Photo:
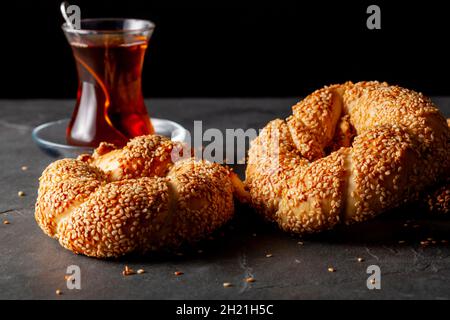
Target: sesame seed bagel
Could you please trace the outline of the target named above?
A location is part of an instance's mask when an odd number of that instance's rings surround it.
[[[228,221],[234,214],[233,191],[240,181],[228,168],[206,161],[197,161],[192,158],[177,160],[172,154],[182,155],[180,144],[158,135],[135,137],[122,149],[117,149],[112,144],[102,143],[92,155],[83,155],[76,159],[66,159],[55,161],[44,170],[41,177],[35,209],[35,217],[38,224],[46,234],[59,240],[62,246],[76,253],[99,258],[116,257],[133,252],[144,252],[165,248],[174,248],[185,242],[197,241],[208,235]]]
[[[316,232],[332,228],[339,223],[352,223],[366,220],[380,213],[417,199],[416,195],[436,186],[447,178],[450,172],[450,131],[445,119],[430,99],[412,90],[377,82],[361,82],[354,84],[349,82],[344,84],[328,86],[316,91],[294,106],[292,115],[284,120],[277,119],[270,122],[252,143],[248,155],[248,165],[246,171],[246,186],[249,191],[251,204],[268,220],[277,222],[282,229],[299,234]]]

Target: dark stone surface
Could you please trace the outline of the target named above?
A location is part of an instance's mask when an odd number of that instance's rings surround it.
[[[33,127],[44,122],[70,116],[73,101],[38,100],[34,101],[0,101],[0,299],[7,299],[179,299],[308,299],[315,298],[412,299],[417,298],[450,299],[450,246],[440,241],[450,239],[450,219],[424,216],[420,209],[412,206],[386,214],[369,222],[324,233],[302,239],[303,245],[298,244],[299,239],[279,231],[275,226],[264,223],[247,208],[239,206],[235,220],[218,232],[214,238],[182,251],[183,255],[163,254],[140,257],[130,256],[122,259],[105,261],[75,255],[59,246],[58,242],[45,236],[34,221],[33,210],[40,173],[53,160],[41,152],[31,140],[31,131]],[[194,120],[203,120],[203,128],[261,128],[269,120],[287,115],[294,99],[155,99],[147,102],[152,116],[172,119],[191,129]],[[67,290],[64,276],[68,265],[78,265],[81,269],[81,290]],[[374,263],[381,268],[381,290],[368,290],[366,268]],[[134,269],[145,268],[146,274],[124,277],[121,273],[126,264]],[[446,115],[450,117],[450,98],[434,98]],[[436,245],[422,247],[419,242],[429,237],[439,241]],[[247,284],[243,279],[252,275],[257,282]],[[223,282],[232,282],[233,288],[223,288]],[[19,189],[26,193],[26,197],[17,197]],[[185,272],[181,277],[173,276],[175,271]],[[54,293],[58,288],[64,292],[60,297]],[[326,271],[330,265],[337,270],[333,273]],[[22,165],[29,166],[27,171],[20,170]],[[266,258],[266,253],[272,253],[274,257]],[[357,262],[357,257],[362,257],[364,262]]]

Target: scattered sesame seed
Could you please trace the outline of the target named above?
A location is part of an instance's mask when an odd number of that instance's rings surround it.
[[[59,289],[58,289],[55,291],[56,295],[61,295],[62,293],[63,292]]]
[[[300,241],[298,241],[297,244],[300,245],[304,245],[304,242]]]
[[[223,287],[228,288],[228,287],[232,287],[232,284],[229,282],[224,282],[223,285]]]
[[[4,220],[3,223],[4,225],[8,225],[11,223],[7,220]]]
[[[358,262],[362,262],[365,260],[361,257],[358,257],[357,260]]]
[[[174,273],[175,276],[180,276],[184,274],[184,273],[180,271],[177,271],[175,272]]]
[[[328,267],[327,271],[328,269],[328,272],[335,272],[336,270],[336,269],[332,267]]]
[[[73,275],[65,275],[64,278],[66,281],[72,281],[73,279]]]
[[[28,167],[26,166],[22,166],[21,169],[23,171],[27,171],[28,169]]]
[[[273,257],[273,254],[269,253],[270,254],[266,254],[266,258],[270,258]]]
[[[375,279],[371,279],[371,284],[375,284],[376,282],[376,280]]]
[[[252,283],[256,281],[256,279],[252,277],[248,277],[244,280],[248,283]]]
[[[126,276],[132,275],[135,274],[134,270],[130,268],[126,265],[124,268],[124,270],[122,272],[123,275]]]
[[[24,197],[25,196],[25,192],[21,191],[19,191],[18,194],[19,197]]]
[[[137,272],[137,274],[141,274],[145,273],[145,270],[143,269],[138,269]]]

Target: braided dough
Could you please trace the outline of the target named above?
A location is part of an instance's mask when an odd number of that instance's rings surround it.
[[[285,120],[278,119],[270,122],[251,144],[246,175],[246,185],[249,191],[252,205],[269,220],[277,222],[282,229],[296,233],[310,233],[332,228],[340,222],[349,223],[366,220],[380,213],[416,199],[416,195],[448,178],[450,171],[450,131],[445,119],[431,101],[420,93],[399,87],[377,82],[362,82],[354,84],[349,82],[342,85],[332,85],[316,91],[293,107],[293,114]]]
[[[134,138],[122,149],[116,149],[113,145],[102,143],[92,156],[84,155],[76,159],[63,159],[50,164],[44,171],[41,177],[35,211],[35,217],[39,225],[46,234],[59,240],[60,244],[73,252],[95,257],[116,257],[135,251],[144,252],[157,249],[175,247],[186,241],[196,241],[211,233],[230,219],[234,214],[233,193],[233,183],[239,184],[240,180],[228,169],[219,165],[205,161],[196,161],[191,158],[172,163],[171,153],[182,149],[180,143],[175,143],[161,136],[151,135]]]

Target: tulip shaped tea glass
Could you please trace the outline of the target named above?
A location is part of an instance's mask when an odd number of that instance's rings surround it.
[[[71,47],[75,58],[79,81],[76,105],[66,132],[66,140],[69,145],[96,147],[102,141],[113,143],[118,146],[123,146],[131,138],[141,135],[154,133],[142,96],[141,77],[145,52],[150,38],[154,29],[154,25],[151,21],[132,19],[82,19],[80,29],[74,29],[64,23],[62,28]]]

